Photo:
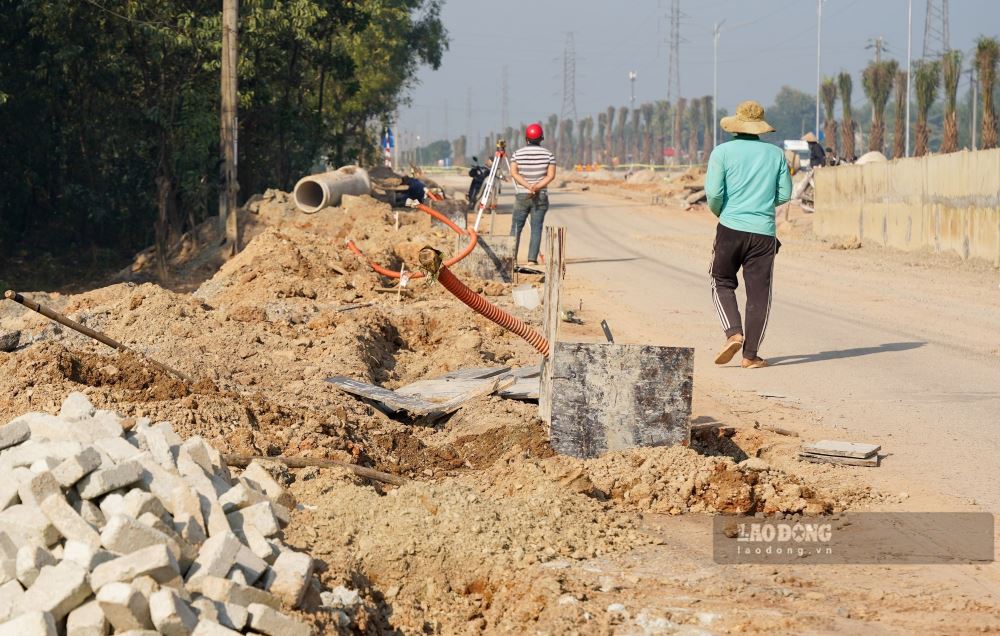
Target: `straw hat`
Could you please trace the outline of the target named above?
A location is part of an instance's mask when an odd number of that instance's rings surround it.
[[[738,105],[735,116],[723,117],[720,122],[721,129],[731,133],[740,133],[757,135],[775,131],[773,127],[764,120],[764,109],[757,101],[747,100]]]
[[[802,138],[803,141],[810,142],[818,142],[818,140],[816,136],[811,132],[807,132]]]

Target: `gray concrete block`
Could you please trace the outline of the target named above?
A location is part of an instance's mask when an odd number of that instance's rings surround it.
[[[19,466],[28,467],[39,460],[52,459],[60,462],[74,455],[83,449],[83,445],[75,441],[40,441],[30,440],[17,447],[5,450],[0,458],[0,471],[6,471]]]
[[[173,509],[175,527],[182,538],[194,545],[199,545],[206,539],[207,535],[202,510],[200,497],[194,489],[182,481],[173,490],[171,501]]]
[[[213,474],[213,467],[209,447],[202,438],[196,436],[184,441],[179,448],[178,453],[178,463],[183,459],[191,462],[198,466],[209,475]]]
[[[66,636],[106,636],[109,632],[109,624],[100,606],[96,600],[91,600],[71,611],[67,617],[66,630]]]
[[[149,601],[150,614],[154,625],[159,632],[165,636],[189,636],[195,629],[198,619],[194,612],[188,604],[178,596],[176,592],[167,588],[163,588],[150,596]]]
[[[78,514],[89,524],[96,529],[102,527],[106,522],[106,518],[98,506],[91,501],[79,499],[77,495],[76,501],[71,501],[71,504]],[[66,494],[75,493],[73,489]],[[70,496],[67,496],[68,501]]]
[[[161,466],[169,470],[175,469],[177,453],[182,442],[168,422],[161,422],[141,430],[145,445],[154,460]]]
[[[140,576],[149,576],[159,583],[169,585],[175,584],[180,573],[178,563],[165,544],[142,549],[101,564],[94,568],[90,577],[92,586],[98,590],[105,585],[112,582],[128,582]]]
[[[11,469],[5,472],[3,480],[0,480],[0,511],[4,510],[20,502],[19,490],[21,483],[34,477],[34,474],[28,468],[19,466]]]
[[[119,437],[98,439],[94,442],[94,446],[104,453],[116,463],[120,463],[128,459],[132,459],[139,455],[141,451],[137,447],[130,443],[126,439]]]
[[[97,593],[96,599],[109,623],[118,631],[151,629],[153,625],[151,620],[148,599],[140,592],[127,583],[116,582],[104,585]]]
[[[30,428],[27,421],[18,418],[3,426],[0,426],[0,449],[5,449],[20,444],[30,438]]]
[[[36,412],[30,412],[16,418],[12,423],[25,423],[29,427],[31,439],[36,442],[43,441],[64,441],[74,439],[68,432],[69,423],[59,417],[44,413]]]
[[[242,478],[249,482],[250,485],[256,488],[268,496],[272,501],[288,508],[294,508],[295,502],[293,496],[279,484],[260,462],[256,460],[249,464],[242,474]]]
[[[119,464],[112,468],[98,470],[87,475],[78,482],[77,489],[81,497],[85,499],[92,499],[117,489],[126,487],[141,480],[143,475],[143,468],[139,462],[133,459]]]
[[[278,598],[265,591],[249,586],[239,584],[225,578],[211,576],[207,576],[197,580],[196,585],[189,585],[189,590],[216,601],[247,607],[252,603],[258,603],[278,609],[282,606]]]
[[[229,513],[241,509],[260,503],[268,499],[266,495],[260,491],[250,486],[244,481],[240,480],[233,486],[219,497],[219,501],[225,513]]]
[[[56,622],[51,613],[40,611],[29,611],[14,619],[0,625],[0,636],[57,636]]]
[[[231,513],[226,516],[230,527],[236,531],[243,531],[246,525],[253,526],[265,537],[273,536],[279,533],[280,527],[278,519],[275,513],[274,505],[268,500]]]
[[[93,447],[88,446],[79,453],[63,461],[52,470],[54,478],[62,488],[68,488],[74,485],[84,476],[99,468],[102,462],[99,452]]]
[[[313,632],[312,627],[279,612],[273,608],[260,604],[254,603],[247,607],[250,614],[250,625],[252,629],[268,636],[310,636]]]
[[[6,532],[15,544],[20,545],[28,543],[45,547],[51,546],[58,541],[61,535],[42,511],[38,508],[22,504],[18,504],[0,512],[0,532]]]
[[[257,556],[245,545],[241,545],[240,549],[237,554],[233,567],[241,571],[247,584],[254,585],[264,574],[268,568],[268,564],[264,559]]]
[[[79,515],[59,492],[48,496],[41,503],[39,507],[41,511],[62,537],[89,544],[96,548],[101,545],[100,537],[91,525]]]
[[[220,535],[213,536],[204,542],[197,557],[187,573],[186,583],[190,585],[196,585],[198,580],[207,576],[218,577],[224,577],[236,562],[237,555],[243,546],[234,533],[227,533]]]
[[[280,599],[290,607],[298,607],[301,603],[313,572],[314,562],[312,558],[303,553],[290,550],[286,550],[279,555],[267,573],[264,586],[266,590]]]
[[[162,545],[168,547],[176,560],[180,558],[180,550],[176,543],[171,540],[169,536],[126,515],[115,515],[108,520],[100,535],[100,544],[108,550],[122,555],[126,555],[151,546]]]
[[[91,417],[95,414],[95,409],[87,396],[79,392],[72,392],[67,396],[62,405],[60,412],[60,417],[65,420],[70,421],[77,421],[86,419]]]
[[[206,620],[200,620],[191,636],[238,636],[239,632],[234,631],[212,621]]]
[[[124,499],[124,495],[117,493],[110,493],[101,498],[99,508],[107,520],[116,515],[125,514]]]
[[[143,471],[141,481],[143,488],[156,496],[168,511],[176,516],[176,511],[172,509],[173,493],[178,486],[185,485],[185,481],[176,474],[165,469],[157,463],[148,452],[144,452],[134,458],[142,467]]]
[[[63,553],[63,560],[77,564],[89,572],[101,564],[112,560],[121,556],[114,553],[103,549],[95,548],[87,543],[71,540],[66,540]]]
[[[20,601],[23,596],[24,590],[18,581],[13,580],[0,585],[0,623],[8,620],[14,616],[14,612],[19,608]]]
[[[16,576],[21,585],[27,588],[34,584],[43,567],[56,565],[57,561],[48,550],[39,546],[25,545],[18,550],[16,558]]]
[[[124,502],[123,513],[135,519],[137,519],[147,512],[162,517],[168,514],[167,510],[159,499],[150,493],[139,489],[134,488],[125,495]]]
[[[48,611],[57,622],[62,620],[70,611],[78,606],[91,595],[92,589],[88,581],[87,572],[81,567],[74,563],[64,561],[56,565],[43,568],[32,586],[27,589],[21,600],[20,607],[25,611]]]
[[[178,534],[174,528],[161,518],[156,516],[151,513],[144,513],[137,521],[142,524],[160,532],[169,538],[168,545],[177,559],[180,567],[181,572],[186,572],[198,554],[198,547],[192,545],[186,541]]]
[[[249,621],[249,613],[245,607],[229,603],[224,603],[201,596],[192,602],[192,606],[198,614],[199,619],[208,620],[218,623],[227,628],[238,631],[242,631]]]
[[[37,460],[29,466],[29,469],[32,473],[37,474],[50,471],[61,463],[56,459],[47,457],[42,459]]]
[[[234,531],[240,539],[255,555],[268,563],[272,563],[279,553],[253,525],[247,525],[240,531]]]

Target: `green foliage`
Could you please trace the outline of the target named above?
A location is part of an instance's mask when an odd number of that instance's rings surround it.
[[[798,139],[807,131],[812,130],[814,124],[816,103],[814,96],[784,85],[775,98],[774,104],[766,109],[765,118],[776,130],[768,136],[772,141],[779,144],[786,139]]]
[[[217,212],[221,31],[221,2],[214,0],[103,0],[99,3],[58,0],[0,0],[0,76],[7,99],[0,107],[0,129],[5,131],[5,152],[0,155],[0,171],[6,176],[0,199],[4,222],[0,229],[0,250],[12,241],[32,242],[50,251],[86,246],[110,247],[124,255],[150,243],[156,214],[157,182],[168,184],[170,235],[175,236]],[[269,187],[289,188],[300,175],[324,160],[334,164],[376,157],[378,130],[404,100],[419,65],[438,66],[448,41],[439,17],[441,0],[241,0],[239,43],[239,172],[241,199]]]

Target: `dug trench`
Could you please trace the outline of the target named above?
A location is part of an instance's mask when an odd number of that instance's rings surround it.
[[[74,296],[31,295],[38,300],[198,379],[190,386],[146,365],[140,357],[113,353],[79,335],[8,305],[0,316],[0,326],[23,331],[18,350],[0,354],[0,421],[31,411],[56,412],[68,393],[82,390],[96,407],[114,409],[123,416],[170,421],[181,438],[200,436],[222,453],[338,459],[365,465],[408,478],[400,488],[368,482],[339,469],[282,470],[281,476],[300,504],[284,534],[286,543],[315,557],[323,590],[343,585],[362,591],[366,609],[349,625],[340,625],[317,604],[305,609],[319,631],[401,632],[525,631],[525,626],[552,633],[609,629],[620,620],[580,591],[579,569],[610,558],[622,558],[662,541],[646,525],[656,516],[742,512],[821,513],[864,507],[872,493],[826,488],[808,474],[795,476],[770,465],[755,452],[769,441],[765,432],[739,430],[731,438],[713,430],[696,434],[690,447],[635,449],[585,461],[554,455],[535,405],[491,396],[474,399],[455,414],[431,424],[390,417],[324,381],[335,374],[392,388],[466,367],[536,365],[537,357],[529,345],[477,316],[427,280],[412,281],[407,295],[381,291],[389,284],[341,246],[350,233],[372,258],[408,264],[426,243],[449,250],[453,237],[411,212],[397,231],[388,207],[363,198],[346,209],[327,209],[302,223],[289,209],[286,195],[247,213],[255,225],[246,249],[207,278],[200,267],[210,259],[189,249],[173,263],[182,289],[185,263],[193,263],[191,291],[172,291],[148,282],[120,282]],[[541,315],[513,308],[510,285],[472,280],[471,286],[537,326]]]

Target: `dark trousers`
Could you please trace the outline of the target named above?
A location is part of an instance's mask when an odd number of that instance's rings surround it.
[[[537,262],[540,249],[544,220],[549,204],[547,192],[541,191],[530,197],[525,193],[517,193],[515,197],[511,233],[515,238],[515,257],[520,244],[520,237],[523,228],[530,214],[531,231],[528,255],[528,260]]]
[[[770,310],[774,259],[780,247],[780,243],[776,237],[730,229],[720,223],[717,227],[710,273],[711,277],[712,298],[727,338],[735,334],[744,334],[743,357],[749,359],[756,358],[766,330]],[[746,291],[746,329],[744,330],[735,292],[738,286],[737,272],[742,268]]]

